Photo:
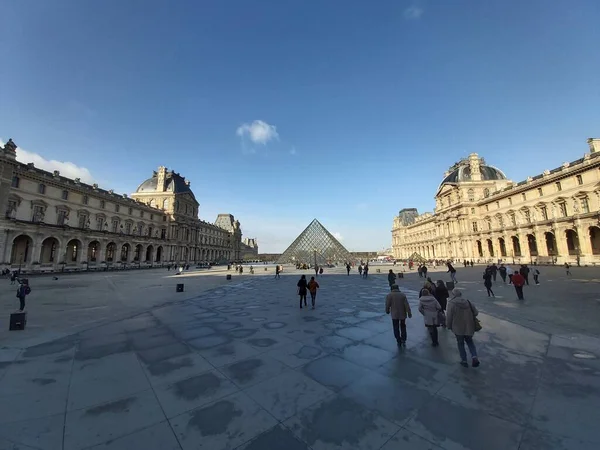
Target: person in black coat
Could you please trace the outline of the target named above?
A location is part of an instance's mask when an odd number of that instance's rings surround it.
[[[492,272],[488,265],[488,267],[483,274],[484,283],[484,287],[485,285],[487,291],[488,297],[493,296],[491,297],[495,297],[493,290],[491,289],[492,285]]]
[[[308,284],[305,275],[302,275],[300,280],[299,280],[297,284],[298,290],[298,294],[300,297],[300,309],[302,309],[302,301],[304,301],[304,306],[307,306],[307,286]]]
[[[449,293],[446,287],[444,282],[442,280],[438,280],[435,289],[434,295],[441,307],[444,312],[447,306],[447,301],[449,297]]]

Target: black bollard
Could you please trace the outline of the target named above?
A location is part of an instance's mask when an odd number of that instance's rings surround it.
[[[182,283],[180,283],[176,285],[176,292],[184,292],[184,284]]]

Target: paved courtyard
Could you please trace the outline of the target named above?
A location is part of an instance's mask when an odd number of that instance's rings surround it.
[[[482,363],[478,369],[460,367],[454,339],[449,331],[440,330],[440,347],[432,348],[416,306],[419,280],[415,273],[407,274],[399,285],[407,293],[415,315],[408,322],[407,349],[397,349],[383,305],[388,288],[384,269],[364,280],[356,274],[327,273],[321,278],[316,310],[299,309],[295,286],[300,272],[286,273],[279,281],[263,274],[236,276],[230,283],[196,280],[198,290],[179,297],[172,291],[179,278],[156,272],[154,283],[165,289],[159,294],[118,292],[121,315],[110,314],[94,319],[86,312],[84,327],[60,329],[60,337],[53,340],[48,326],[33,330],[37,344],[30,346],[29,330],[11,333],[0,349],[0,450],[60,449],[153,450],[199,449],[288,450],[363,449],[584,450],[600,448],[600,436],[595,428],[600,421],[600,307],[596,268],[583,268],[568,280],[559,268],[543,269],[542,286],[526,288],[526,303],[518,303],[510,287],[497,286],[498,299],[488,300],[481,291],[481,268],[459,270],[460,287],[481,309],[484,329],[475,336]],[[86,303],[86,296],[63,289],[59,301]],[[61,316],[47,311],[43,317],[58,325]],[[115,308],[111,294],[104,295],[105,308]],[[130,284],[135,286],[137,277],[149,276],[130,272]],[[30,314],[33,324],[36,310],[32,293]],[[8,289],[4,285],[2,300],[9,303]],[[444,273],[431,273],[433,279],[448,278]],[[91,292],[99,305],[103,301]]]

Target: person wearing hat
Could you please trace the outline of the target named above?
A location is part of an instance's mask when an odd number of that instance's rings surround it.
[[[396,283],[391,286],[391,292],[386,295],[386,314],[391,314],[394,335],[396,339],[398,346],[405,345],[407,339],[406,318],[412,318],[412,313],[406,295],[399,291],[399,287]]]

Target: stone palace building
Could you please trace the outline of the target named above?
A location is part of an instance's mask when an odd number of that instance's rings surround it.
[[[408,259],[415,253],[427,259],[439,259],[493,261],[501,260],[511,263],[568,263],[595,264],[600,263],[600,139],[588,139],[589,152],[579,159],[517,183],[510,181],[501,170],[488,165],[475,153],[453,165],[446,174],[436,193],[434,213],[419,214],[415,208],[403,209],[394,219],[392,233],[393,256],[398,259]]]
[[[199,205],[190,187],[190,182],[179,174],[161,167],[129,197],[73,179],[62,177],[58,171],[51,173],[16,160],[16,146],[10,139],[0,151],[0,208],[5,212],[0,219],[3,232],[0,238],[0,268],[20,268],[28,272],[109,268],[127,268],[160,266],[172,263],[226,262],[239,260],[242,237],[240,223],[230,214],[220,214],[215,224],[198,219]]]

